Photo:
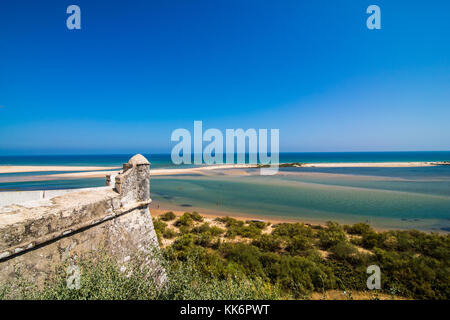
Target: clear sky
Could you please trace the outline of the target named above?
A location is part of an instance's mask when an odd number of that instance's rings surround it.
[[[232,0],[97,1],[90,0],[0,1],[0,154],[20,154],[169,152],[174,144],[170,142],[171,132],[177,128],[193,129],[193,120],[202,120],[204,128],[280,128],[280,151],[355,151],[450,150],[450,1],[386,0],[294,1]],[[67,30],[66,25],[66,7],[75,3],[81,7],[81,30]],[[381,7],[381,30],[368,30],[366,9],[371,3]]]

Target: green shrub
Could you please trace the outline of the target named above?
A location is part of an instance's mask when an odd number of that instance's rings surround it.
[[[193,220],[191,216],[191,214],[186,212],[181,216],[179,218],[175,223],[175,226],[179,227],[181,226],[185,226],[189,227],[193,225]]]
[[[191,228],[189,226],[181,225],[179,228],[180,234],[184,235],[185,234],[189,234],[191,232]]]
[[[340,260],[348,260],[357,255],[358,251],[357,250],[353,245],[346,241],[341,241],[336,244],[332,247],[330,249],[331,254],[332,252],[333,258]]]
[[[203,247],[207,247],[211,246],[212,238],[213,238],[209,232],[205,232],[207,233],[202,233],[196,236],[194,242],[194,243]]]
[[[193,211],[195,212],[190,213],[191,218],[195,221],[200,222],[204,221],[203,220],[203,217],[197,212]]]
[[[179,251],[184,251],[188,248],[192,247],[194,243],[194,236],[191,234],[186,234],[176,239],[172,245],[172,248]]]
[[[280,238],[272,235],[264,234],[252,241],[252,245],[256,246],[257,247],[263,251],[274,252],[279,251],[281,248],[281,242],[282,242]]]
[[[334,222],[329,221],[331,222],[327,222],[327,227],[323,229],[319,230],[318,234],[319,238],[319,244],[323,249],[327,249],[335,245],[340,242],[345,241],[346,241],[346,234],[342,226]]]
[[[195,233],[209,233],[213,236],[218,236],[224,233],[226,231],[216,226],[210,226],[209,223],[203,223],[202,225],[192,228],[192,232]]]
[[[260,235],[261,235],[261,229],[258,228],[252,225],[248,226],[242,225],[232,225],[234,226],[230,226],[226,234],[227,237],[232,238],[239,236],[247,238],[255,238]]]
[[[216,300],[231,299],[235,300],[264,299],[281,299],[283,296],[279,287],[266,282],[258,278],[249,278],[241,273],[237,273],[232,277],[223,278],[219,277],[212,277],[199,270],[199,260],[192,255],[185,260],[175,260],[170,263],[161,257],[156,257],[160,264],[164,266],[168,280],[164,286],[158,286],[153,280],[153,271],[146,266],[145,257],[133,257],[127,265],[128,272],[122,272],[119,265],[113,259],[106,257],[99,259],[80,259],[78,264],[81,270],[81,287],[77,289],[68,289],[67,283],[66,265],[58,266],[54,275],[47,280],[42,288],[35,286],[32,281],[24,279],[17,279],[13,285],[4,285],[0,287],[1,298],[16,299],[61,300],[123,300],[127,299],[136,300]],[[211,264],[213,260],[221,259],[214,255],[203,255],[202,260],[208,256]],[[154,254],[150,259],[155,259]],[[16,286],[20,281],[20,287]]]
[[[265,229],[268,224],[263,221],[260,221],[250,220],[245,222],[250,226],[253,226],[262,230]]]
[[[351,226],[345,225],[344,227],[346,232],[350,234],[357,235],[361,235],[367,232],[371,232],[374,230],[368,224],[364,223],[358,223]]]
[[[167,225],[166,223],[157,218],[154,218],[152,219],[155,231],[156,234],[159,242],[161,242],[161,239]]]
[[[362,235],[361,243],[363,247],[367,249],[371,249],[375,247],[382,247],[384,242],[385,235],[381,233],[378,233],[374,231],[370,231],[363,234]]]
[[[169,239],[171,239],[177,236],[177,232],[170,228],[166,228],[162,234],[164,238]]]
[[[225,234],[225,230],[216,226],[211,226],[209,232],[210,232],[212,236],[219,236],[223,234],[224,232]]]
[[[158,231],[163,232],[167,226],[167,223],[164,222],[157,218],[153,218],[152,220],[153,220],[154,229]]]
[[[176,218],[176,215],[171,211],[165,213],[160,216],[160,219],[164,221],[170,221]]]
[[[282,256],[278,263],[277,271],[274,275],[278,283],[280,283],[282,288],[292,293],[295,298],[304,298],[314,291],[320,291],[333,288],[335,283],[335,279],[331,271],[326,267],[314,262],[307,258],[295,256]]]
[[[261,253],[259,249],[254,246],[241,243],[232,244],[226,243],[221,248],[222,253],[227,260],[234,262],[238,265],[240,270],[247,275],[251,277],[264,277],[265,274],[263,270],[261,262],[259,260]]]
[[[225,236],[232,239],[238,236],[249,238],[255,238],[261,234],[261,224],[254,224],[246,225],[243,221],[239,220],[229,217],[215,219],[225,224],[228,229]]]
[[[297,234],[288,240],[288,244],[286,248],[286,252],[287,251],[292,255],[304,255],[306,251],[307,251],[313,248],[313,243],[312,239],[300,234]]]
[[[281,223],[274,226],[274,229],[272,233],[277,236],[291,238],[291,237],[300,236],[311,238],[313,237],[313,232],[311,228],[303,224],[297,223]]]

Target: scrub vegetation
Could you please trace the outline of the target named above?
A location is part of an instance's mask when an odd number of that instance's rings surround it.
[[[151,256],[164,266],[168,280],[163,286],[154,284],[151,269],[144,267],[144,257],[135,257],[130,260],[125,270],[106,255],[80,258],[78,262],[81,270],[81,287],[77,289],[67,289],[66,266],[57,266],[52,276],[39,287],[31,281],[23,279],[18,275],[17,280],[0,288],[0,298],[29,299],[312,299],[362,299],[449,299],[450,257],[450,235],[409,231],[393,231],[377,232],[365,223],[344,226],[330,221],[324,226],[289,223],[272,224],[261,221],[245,221],[227,217],[211,219],[194,212],[176,216],[172,211],[153,219],[154,225],[162,249]],[[381,268],[381,290],[367,291],[367,267],[375,264]]]

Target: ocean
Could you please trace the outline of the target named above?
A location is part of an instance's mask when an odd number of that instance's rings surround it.
[[[430,231],[450,231],[450,166],[434,166],[432,167],[410,167],[394,168],[378,167],[356,168],[280,168],[280,174],[275,176],[261,176],[254,174],[256,169],[239,169],[241,174],[229,174],[222,172],[212,175],[200,175],[154,176],[151,181],[151,196],[153,200],[153,206],[175,210],[197,211],[214,213],[295,219],[314,222],[321,222],[331,220],[343,223],[368,222],[375,227],[382,228],[417,229]],[[450,152],[354,152],[350,153],[280,153],[280,162],[312,162],[316,163],[349,162],[393,162],[450,161]],[[130,159],[131,155],[89,155],[85,156],[40,156],[0,157],[0,165],[36,165],[119,166]],[[102,186],[106,180],[102,178],[44,181],[8,182],[0,183],[0,190],[30,190],[89,187]],[[169,155],[146,155],[154,168],[174,168]],[[6,181],[13,176],[40,175],[49,174],[49,171],[39,173],[0,174],[0,181]]]

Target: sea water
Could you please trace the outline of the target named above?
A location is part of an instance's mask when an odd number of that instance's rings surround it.
[[[204,176],[198,175],[156,176],[152,178],[151,187],[153,206],[190,211],[195,210],[222,214],[288,218],[314,222],[332,220],[344,223],[367,222],[376,227],[450,231],[450,166],[435,166],[431,167],[414,167],[392,168],[375,167],[363,168],[280,168],[280,174],[275,176],[259,176],[254,169],[241,170],[249,175],[220,174]],[[450,160],[450,152],[360,152],[356,153],[280,153],[280,162],[390,162],[445,161]],[[131,155],[94,155],[90,156],[43,156],[21,157],[0,157],[0,165],[61,165],[94,166],[119,166],[130,159]],[[0,190],[32,190],[104,186],[105,179],[101,178],[88,179],[69,179],[48,181],[8,182],[0,183]],[[174,167],[170,160],[170,155],[146,155],[151,162],[153,168],[170,168]],[[7,174],[0,175],[0,179],[7,179]],[[45,172],[40,175],[50,174]]]

